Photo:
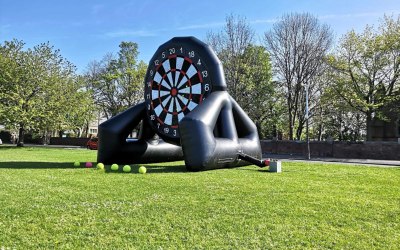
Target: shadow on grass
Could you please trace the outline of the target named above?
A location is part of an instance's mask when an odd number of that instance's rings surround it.
[[[180,165],[170,166],[172,165],[166,166],[157,166],[151,165],[153,166],[148,166],[146,167],[148,172],[155,173],[175,173],[184,172],[188,172],[185,165]]]
[[[184,173],[188,172],[185,165],[171,165],[165,166],[161,165],[157,165],[151,164],[153,165],[143,165],[145,166],[147,170],[147,174],[160,173]],[[119,165],[119,169],[117,171],[111,170],[111,166],[107,165],[106,167],[105,165],[105,172],[108,173],[124,173],[123,169],[123,165]],[[142,165],[138,165],[134,164],[136,165],[130,165],[131,169],[130,173],[138,173],[139,171],[139,167]]]
[[[240,167],[236,168],[230,168],[233,169],[240,171],[258,172],[265,173],[273,173],[271,172],[270,172],[268,168],[251,168]]]
[[[59,162],[0,162],[0,170],[1,168],[14,169],[47,169],[56,168],[60,169],[75,168],[72,164],[73,163]],[[84,167],[82,163],[80,168]]]
[[[0,169],[74,169],[85,168],[83,163],[81,163],[80,167],[74,167],[72,163],[68,162],[0,162]],[[166,166],[160,165],[145,165],[148,173],[150,174],[155,173],[174,173],[187,172],[185,165],[170,165]],[[114,173],[119,172],[123,173],[123,165],[119,165],[119,171],[113,171],[110,169],[111,165],[106,165],[104,170],[108,173]],[[139,167],[142,165],[131,165],[131,173],[138,173]]]
[[[13,149],[11,150],[20,149],[25,149],[30,147],[17,147],[16,145],[12,145],[10,144],[6,145],[2,144],[4,145],[0,145],[0,151],[5,150],[9,150]]]

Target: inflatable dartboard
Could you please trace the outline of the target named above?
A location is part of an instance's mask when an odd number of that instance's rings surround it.
[[[163,44],[159,47],[150,61],[144,81],[144,102],[134,106],[99,125],[99,138],[98,161],[106,164],[119,163],[123,164],[160,162],[184,160],[187,169],[193,171],[230,167],[234,167],[252,164],[265,167],[266,162],[261,160],[261,149],[256,126],[226,90],[226,84],[222,65],[214,52],[208,45],[193,37],[176,37]],[[137,139],[127,138],[138,124],[141,124],[139,135]]]
[[[222,69],[218,59],[213,51],[207,45],[192,37],[185,37],[181,38],[175,38],[160,46],[150,61],[145,80],[145,99],[148,119],[151,126],[164,140],[179,144],[180,137],[179,130],[179,122],[189,113],[202,103],[213,90],[221,90],[225,88]]]

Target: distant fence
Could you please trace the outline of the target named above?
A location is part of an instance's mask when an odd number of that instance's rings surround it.
[[[68,137],[64,138],[56,137],[51,137],[50,140],[50,145],[62,145],[79,146],[86,147],[87,141],[88,143],[89,138],[73,138]]]
[[[400,160],[400,143],[396,142],[362,142],[358,143],[340,142],[324,142],[310,141],[310,152],[311,156],[318,157],[346,158],[371,159]],[[283,154],[306,155],[307,149],[307,144],[303,141],[286,141],[262,140],[261,145],[263,153],[279,154]]]

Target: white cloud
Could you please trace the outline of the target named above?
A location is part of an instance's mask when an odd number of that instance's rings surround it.
[[[157,35],[155,31],[145,30],[120,30],[118,31],[108,32],[104,34],[108,37],[114,38],[123,37],[152,37]]]
[[[174,30],[184,30],[201,29],[206,29],[214,27],[220,27],[224,25],[226,23],[222,22],[211,22],[213,23],[208,23],[198,24],[183,26],[174,28],[176,29]]]
[[[383,17],[384,14],[390,14],[388,15],[394,14],[392,15],[400,14],[400,11],[398,10],[390,10],[392,11],[376,12],[365,12],[357,13],[339,14],[332,14],[319,16],[320,19],[335,19],[350,18],[369,17]]]
[[[278,21],[278,19],[257,19],[259,20],[255,20],[248,22],[251,24],[261,24],[274,23]]]
[[[127,29],[108,32],[104,35],[111,38],[126,37],[153,37],[158,35],[163,32],[170,31],[181,31],[185,30],[204,29],[208,29],[214,27],[220,27],[224,25],[224,23],[222,22],[214,22],[212,23],[196,24],[184,26],[180,26],[166,29],[142,30]]]
[[[207,29],[222,27],[225,25],[225,22],[210,22],[208,23],[204,23],[181,26],[171,27],[171,28],[142,30],[129,29],[125,29],[107,32],[106,31],[105,36],[112,38],[125,37],[152,37],[157,36],[164,32],[171,31],[184,31],[188,30]],[[248,22],[251,24],[275,23],[277,19],[259,19]]]

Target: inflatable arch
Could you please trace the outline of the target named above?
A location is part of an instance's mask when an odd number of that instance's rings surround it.
[[[184,160],[186,167],[189,171],[197,171],[254,164],[261,167],[266,166],[269,162],[261,160],[261,149],[256,126],[232,97],[228,94],[222,65],[210,46],[193,37],[176,37],[161,45],[150,61],[144,83],[145,101],[117,115],[99,125],[99,138],[98,161],[106,164],[119,163],[148,163]],[[141,121],[141,127],[137,139],[126,139],[131,132]]]

